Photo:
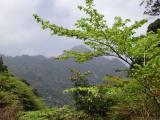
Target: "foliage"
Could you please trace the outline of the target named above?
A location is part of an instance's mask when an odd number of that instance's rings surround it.
[[[90,86],[89,83],[89,81],[86,77],[92,73],[89,71],[82,73],[78,70],[74,68],[69,68],[69,69],[71,73],[71,77],[69,79],[74,83],[74,87],[85,87]]]
[[[63,91],[68,88],[72,87],[71,81],[67,79],[70,75],[70,73],[66,66],[70,66],[76,68],[81,71],[86,71],[90,70],[94,74],[92,74],[88,77],[89,81],[89,83],[94,84],[98,84],[103,82],[101,79],[103,75],[109,74],[121,76],[127,76],[127,71],[126,73],[122,72],[115,72],[115,69],[120,67],[121,68],[127,68],[124,63],[116,59],[107,59],[103,57],[96,58],[90,61],[86,62],[82,64],[75,63],[73,59],[71,59],[63,61],[54,60],[53,58],[47,58],[43,56],[32,56],[22,55],[24,56],[14,57],[10,57],[4,56],[3,59],[4,59],[4,63],[9,67],[7,68],[17,76],[19,76],[29,83],[31,87],[36,89],[37,90],[39,95],[43,98],[47,106],[57,107],[61,107],[66,104],[72,104],[73,102],[71,98],[68,94],[63,94]],[[85,46],[76,46],[78,47],[72,49],[80,51],[86,51],[84,47]]]
[[[69,68],[69,69],[71,73],[71,77],[69,78],[72,82],[74,85],[72,85],[76,88],[83,87],[88,87],[90,86],[89,83],[88,79],[85,77],[88,76],[90,73],[90,71],[83,73],[82,73],[78,70],[73,68]],[[88,96],[88,93],[85,91],[80,91],[76,90],[78,91],[74,91],[72,95],[72,99],[73,98],[75,103],[74,103],[77,110],[81,110],[85,109],[84,106],[84,102],[80,99],[83,97]]]
[[[70,78],[70,79],[74,84],[74,88],[71,88],[64,91],[67,92],[71,93],[75,102],[75,106],[77,110],[82,110],[86,113],[91,116],[98,116],[102,118],[107,116],[107,115],[111,108],[111,106],[115,105],[117,100],[115,99],[118,97],[114,96],[117,91],[116,92],[114,88],[109,88],[102,86],[92,86],[88,84],[88,81],[86,77],[90,74],[90,71],[84,72],[86,73],[81,73],[81,72],[75,69],[71,68],[70,70],[72,74]]]
[[[23,112],[19,114],[19,120],[83,120],[88,119],[87,115],[82,112],[78,112],[73,108],[66,106],[62,107],[64,108],[59,108],[45,109],[40,111],[28,112]]]
[[[144,88],[145,94],[146,92],[148,96],[153,99],[159,108],[160,110],[160,68],[159,70],[160,66],[160,56],[156,56],[155,59],[154,59],[149,62],[143,67],[137,66],[136,72],[134,72],[134,76],[136,76],[136,77],[143,86],[145,89]]]
[[[72,88],[67,91],[72,93],[79,92],[87,93],[84,97],[82,94],[79,98],[79,102],[81,103],[81,110],[85,111],[88,115],[93,116],[106,117],[111,109],[111,107],[115,105],[117,101],[117,98],[114,93],[118,92],[113,88],[108,88],[100,86],[99,87],[93,86],[95,87],[86,87]]]
[[[1,55],[0,60],[0,73],[3,72],[7,72],[8,71],[7,66],[6,67],[3,63],[3,59]]]
[[[31,88],[25,83],[19,79],[15,77],[15,76],[8,72],[7,66],[4,66],[2,56],[0,59],[0,119],[3,120],[17,120],[17,115],[19,111],[26,110],[34,110],[39,109],[43,107],[42,100],[36,96],[34,94]]]
[[[107,26],[106,22],[103,15],[99,13],[94,7],[93,0],[86,0],[86,6],[79,6],[77,7],[87,15],[83,18],[82,18],[76,22],[76,29],[69,29],[59,26],[55,24],[51,24],[49,21],[45,21],[38,16],[39,15],[34,14],[35,19],[41,24],[43,29],[50,29],[52,34],[54,35],[71,37],[75,37],[78,39],[83,40],[86,45],[93,49],[93,51],[83,53],[79,53],[74,51],[66,51],[66,55],[61,57],[60,59],[66,59],[71,57],[75,58],[77,62],[84,62],[98,56],[114,56],[120,59],[126,63],[130,66],[128,78],[133,80],[129,82],[124,82],[118,83],[119,85],[109,87],[107,86],[102,89],[95,87],[81,87],[70,89],[73,93],[78,91],[83,92],[85,91],[85,95],[80,96],[79,99],[86,106],[82,108],[85,112],[103,114],[103,110],[106,112],[111,112],[111,115],[118,115],[110,118],[121,119],[130,119],[136,116],[146,119],[157,117],[159,116],[160,107],[159,102],[159,90],[160,82],[159,80],[160,76],[159,72],[160,50],[159,46],[160,40],[160,29],[156,33],[152,32],[149,32],[144,35],[136,36],[135,34],[137,29],[144,25],[148,21],[144,20],[138,21],[132,24],[129,19],[123,20],[119,17],[116,17],[114,23],[111,27]],[[111,108],[112,105],[114,111],[109,111],[108,108]],[[124,111],[127,116],[120,114]],[[115,94],[116,92],[117,100],[115,103]],[[109,94],[111,89],[111,99]],[[102,107],[104,109],[98,109]],[[107,109],[106,111],[105,106]],[[100,101],[100,103],[97,102]]]
[[[156,20],[148,26],[148,28],[147,32],[152,32],[157,33],[158,29],[160,29],[160,19],[158,19]]]
[[[10,119],[15,120],[17,120],[17,115],[20,110],[21,110],[22,106],[21,106],[17,97],[17,96],[8,92],[5,92],[1,91],[0,94],[0,119],[3,120],[12,120]]]
[[[145,10],[144,14],[146,14],[152,16],[156,16],[160,15],[160,0],[143,0],[141,3],[141,5],[145,5]]]
[[[52,25],[49,21],[45,21],[38,16],[34,14],[34,16],[37,21],[37,22],[41,23],[43,29],[50,29],[53,35],[72,37],[77,37],[75,38],[85,41],[83,42],[95,51],[86,52],[84,53],[80,53],[73,51],[64,51],[66,52],[65,56],[63,56],[59,59],[66,59],[72,57],[76,58],[77,63],[78,62],[83,62],[91,59],[94,57],[107,55],[109,56],[113,56],[117,57],[126,63],[130,65],[131,69],[135,64],[143,65],[143,63],[152,59],[159,53],[158,45],[159,43],[159,32],[156,34],[152,33],[148,33],[145,35],[137,37],[135,37],[136,30],[147,22],[146,20],[136,21],[135,23],[131,24],[129,19],[123,20],[119,17],[115,17],[115,19],[114,23],[111,27],[107,26],[106,22],[103,18],[105,17],[97,11],[94,7],[93,1],[88,1],[86,0],[86,5],[85,7],[81,6],[78,7],[80,10],[86,13],[87,17],[79,19],[75,25],[76,25],[77,29],[69,29],[53,24]]]
[[[17,105],[18,109],[20,106],[21,110],[36,110],[40,109],[44,107],[43,104],[42,100],[36,96],[34,94],[31,88],[24,83],[19,79],[9,73],[1,73],[0,76],[0,97],[0,102],[2,106],[0,107],[5,108],[11,105]]]
[[[138,50],[141,50],[142,54],[145,50],[143,48],[135,51],[135,49],[140,47],[139,44],[145,40],[140,37],[134,37],[135,31],[137,29],[147,22],[146,20],[137,21],[133,24],[129,25],[130,20],[129,19],[123,20],[119,17],[116,17],[114,23],[111,27],[107,26],[103,15],[98,13],[98,11],[94,8],[93,1],[88,1],[86,0],[86,5],[85,7],[81,6],[77,7],[82,11],[85,12],[87,16],[86,18],[82,18],[76,22],[78,23],[74,24],[76,25],[77,29],[69,29],[52,24],[48,21],[46,21],[42,20],[39,16],[35,15],[34,16],[37,21],[37,22],[41,23],[43,29],[50,29],[53,35],[72,37],[75,37],[84,41],[85,44],[94,49],[94,51],[90,52],[83,53],[79,53],[72,51],[66,51],[69,57],[65,56],[65,58],[71,57],[73,57],[77,58],[76,61],[81,62],[91,59],[98,56],[109,55],[114,56],[119,58],[128,64],[132,66],[132,63],[134,63],[136,59],[135,56],[136,58],[135,52],[141,52]],[[148,45],[143,45],[144,47]]]

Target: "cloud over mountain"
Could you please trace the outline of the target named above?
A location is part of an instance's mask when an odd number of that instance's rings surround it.
[[[36,23],[32,16],[33,13],[36,13],[43,17],[43,18],[60,25],[63,25],[67,27],[73,27],[75,21],[80,18],[83,14],[77,9],[77,5],[84,4],[84,0],[47,0],[49,1],[43,0],[13,0],[15,1],[9,0],[1,0],[0,3],[0,50],[1,54],[12,55],[14,56],[17,55],[27,54],[31,55],[42,54],[46,56],[55,56],[61,54],[63,50],[68,49],[72,47],[81,43],[80,41],[63,37],[50,36],[49,31],[42,31],[39,24]],[[143,13],[143,9],[139,5],[140,0],[134,1],[136,0],[129,0],[124,2],[123,0],[95,0],[95,3],[98,10],[106,16],[107,22],[111,26],[114,16],[121,16],[124,18],[130,18],[134,20],[138,20],[144,18]]]

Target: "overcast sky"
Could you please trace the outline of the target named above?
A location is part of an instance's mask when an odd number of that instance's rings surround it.
[[[60,25],[63,25],[67,27],[73,27],[75,21],[79,19],[83,14],[77,9],[77,5],[84,4],[84,0],[0,0],[0,54],[10,55],[13,56],[25,54],[33,55],[37,55],[39,54],[47,56],[56,56],[62,53],[63,50],[72,48],[74,46],[81,44],[79,40],[62,37],[51,36],[48,30],[43,31],[40,27],[40,25],[36,23],[32,16],[33,13],[36,13],[43,18],[50,21]],[[104,14],[107,21],[107,24],[111,25],[115,16],[120,16],[123,18],[129,18],[133,20],[133,21],[142,19],[148,17],[143,15],[143,8],[139,6],[141,0],[95,0],[95,4],[97,9],[103,14]],[[140,32],[144,32],[147,28],[145,27],[141,29],[140,28]]]

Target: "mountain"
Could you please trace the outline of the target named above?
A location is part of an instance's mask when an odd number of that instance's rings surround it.
[[[39,55],[40,56],[32,56],[25,55],[21,56],[11,57],[5,56],[3,57],[4,61],[4,62],[8,67],[11,72],[23,79],[27,81],[33,88],[37,89],[39,95],[43,97],[46,102],[47,106],[61,106],[65,104],[69,104],[71,103],[71,99],[68,94],[63,94],[63,90],[72,87],[72,83],[68,80],[70,73],[68,69],[68,67],[73,67],[78,69],[83,72],[86,71],[90,70],[93,74],[89,77],[89,80],[91,84],[99,84],[103,82],[102,79],[106,74],[122,76],[126,76],[126,73],[120,72],[116,72],[114,71],[118,68],[127,68],[125,64],[124,64],[119,60],[115,58],[113,59],[109,59],[105,57],[101,57],[95,58],[82,64],[75,63],[73,59],[62,61],[55,60],[54,58],[47,58],[43,56]],[[72,49],[72,50],[81,52],[90,51],[89,49],[83,46],[77,46]]]
[[[70,50],[77,52],[87,52],[92,51],[90,49],[83,45],[79,45],[74,47]]]

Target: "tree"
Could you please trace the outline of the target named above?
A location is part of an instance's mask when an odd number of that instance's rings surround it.
[[[151,16],[156,16],[160,15],[160,0],[143,0],[141,4],[141,5],[145,5],[145,9],[144,14],[147,14]]]
[[[7,68],[8,67],[3,64],[3,59],[1,55],[0,60],[0,73],[3,72],[9,71],[7,69]]]
[[[160,105],[159,100],[160,102],[159,96],[155,96],[152,94],[157,94],[157,91],[159,91],[159,82],[159,78],[154,69],[158,69],[160,64],[160,48],[158,47],[160,42],[160,29],[156,33],[152,32],[147,32],[146,34],[138,36],[135,35],[137,29],[144,25],[148,21],[146,20],[137,21],[132,24],[130,19],[122,20],[122,17],[115,17],[114,24],[110,27],[106,24],[106,20],[104,20],[104,16],[97,11],[94,7],[93,0],[86,0],[86,6],[79,6],[77,7],[87,15],[76,22],[76,29],[69,29],[55,24],[51,24],[49,21],[45,21],[41,18],[38,15],[34,14],[35,19],[41,24],[43,29],[50,29],[53,36],[54,35],[71,37],[75,37],[78,39],[83,40],[86,45],[93,49],[93,51],[82,53],[78,53],[74,51],[64,51],[66,52],[65,56],[61,56],[60,59],[66,59],[71,57],[75,58],[77,62],[84,62],[98,56],[113,56],[118,58],[123,61],[130,66],[129,72],[129,76],[139,81],[137,82],[146,88],[141,90],[156,103],[159,108]],[[149,81],[154,80],[154,84]],[[152,91],[154,88],[156,92]],[[149,69],[151,66],[151,70]],[[152,77],[152,79],[149,78]]]
[[[160,30],[160,19],[158,19],[156,20],[148,26],[147,32],[152,32],[157,33],[158,31],[159,28]],[[159,41],[158,47],[160,48],[160,43]]]
[[[110,56],[114,56],[120,59],[131,66],[132,69],[135,64],[145,65],[147,61],[148,61],[154,58],[154,56],[158,54],[160,50],[155,46],[157,46],[159,41],[158,37],[160,36],[160,32],[156,33],[158,34],[148,33],[145,35],[137,37],[135,37],[136,30],[147,22],[146,20],[137,21],[133,24],[129,25],[128,24],[131,20],[127,19],[123,20],[119,17],[115,17],[115,19],[114,23],[111,27],[107,26],[106,21],[105,19],[104,21],[104,16],[97,11],[94,7],[93,0],[86,0],[86,6],[78,6],[79,9],[84,12],[87,16],[87,17],[82,18],[76,22],[76,29],[69,29],[59,26],[55,24],[51,24],[49,21],[45,21],[38,16],[39,15],[34,14],[34,16],[37,21],[37,22],[41,23],[43,29],[50,29],[53,36],[54,35],[72,37],[76,37],[76,38],[84,41],[84,44],[88,45],[90,48],[94,49],[94,51],[83,53],[79,53],[72,51],[65,51],[66,55],[61,58],[68,58],[73,57],[75,58],[77,62],[83,62],[93,58],[94,57],[103,56],[105,55]],[[143,61],[138,62],[140,58],[140,61],[143,57]]]
[[[86,77],[91,73],[89,72],[81,73],[80,71],[74,68],[69,68],[69,69],[71,73],[71,77],[68,79],[71,80],[74,86],[74,88],[84,87],[88,87],[90,86],[89,83],[88,79]],[[86,96],[88,96],[88,93],[86,91],[82,91],[78,90],[76,91],[74,91],[72,97],[73,95],[73,97],[75,104],[77,110],[83,110],[85,107],[86,103],[85,103],[80,99]]]
[[[111,109],[111,107],[117,104],[117,97],[115,97],[115,94],[111,95],[110,94],[111,92],[115,92],[115,89],[111,89],[111,88],[106,89],[106,87],[102,86],[96,86],[90,85],[88,79],[87,80],[87,76],[91,74],[91,72],[89,71],[82,73],[78,70],[74,68],[69,68],[70,72],[71,72],[71,76],[69,79],[72,81],[74,88],[67,89],[66,92],[70,92],[72,95],[73,99],[75,102],[75,106],[77,110],[81,110],[86,112],[86,113],[90,115],[94,118],[93,116],[100,117],[106,117],[108,113]]]
[[[152,32],[157,33],[158,31],[159,28],[160,30],[160,19],[158,19],[156,20],[148,26],[148,28],[147,32]]]

